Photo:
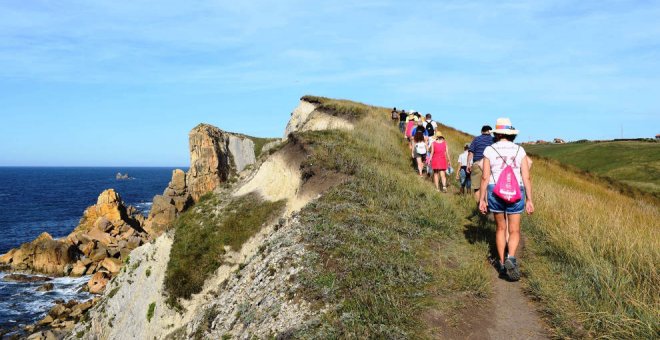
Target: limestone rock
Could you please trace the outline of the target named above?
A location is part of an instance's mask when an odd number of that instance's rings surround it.
[[[72,276],[78,277],[81,276],[85,275],[85,274],[87,270],[87,265],[86,265],[81,261],[79,261],[75,263],[70,274]]]
[[[88,283],[89,292],[93,294],[100,294],[105,288],[109,280],[108,275],[102,272],[98,272],[93,275],[93,276]]]
[[[119,259],[113,258],[106,258],[101,262],[101,266],[107,269],[110,273],[115,274],[119,272],[121,268],[122,263]]]
[[[245,137],[241,137],[234,135],[228,134],[228,140],[227,147],[230,154],[233,165],[236,171],[239,172],[243,171],[247,166],[256,163],[255,150],[255,146],[254,142],[250,139]]]
[[[19,248],[9,252],[2,259],[2,263],[10,265],[13,269],[24,270],[34,270],[42,273],[60,275],[64,272],[66,265],[74,261],[77,252],[77,248],[66,241],[54,240],[49,234],[44,232],[32,242],[26,243]]]
[[[112,242],[114,238],[109,234],[101,230],[94,228],[93,227],[86,235],[91,239],[97,241],[101,244],[105,246],[107,246]]]
[[[230,173],[227,145],[223,131],[213,126],[205,124],[200,124],[191,130],[189,134],[190,160],[190,168],[187,175],[188,176],[187,183],[189,187],[189,191],[194,201],[198,201],[202,195],[213,190],[221,183],[226,181]]]

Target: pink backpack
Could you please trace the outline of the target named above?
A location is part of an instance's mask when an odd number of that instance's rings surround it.
[[[500,198],[509,203],[514,203],[519,201],[522,197],[521,190],[518,182],[514,173],[513,169],[510,165],[506,163],[506,159],[501,156],[494,147],[493,150],[505,161],[506,166],[500,175],[496,182],[493,192],[496,196]],[[520,148],[520,146],[514,157],[514,162]],[[494,178],[491,171],[491,176]]]

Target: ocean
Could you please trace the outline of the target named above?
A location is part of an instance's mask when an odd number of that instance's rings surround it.
[[[74,229],[86,208],[96,203],[97,197],[103,190],[112,188],[119,193],[125,203],[134,206],[144,213],[148,213],[154,195],[161,194],[167,186],[174,168],[98,167],[0,167],[0,254],[31,241],[43,232],[47,232],[55,238],[64,237]],[[90,278],[57,278],[51,281],[56,288],[49,292],[37,292],[36,288],[43,283],[22,283],[6,282],[1,279],[8,273],[0,272],[0,329],[7,330],[33,323],[43,317],[57,299],[69,300],[73,299],[82,300],[90,298],[90,294],[78,292],[80,288]],[[118,180],[114,177],[118,172],[128,173],[132,180]]]

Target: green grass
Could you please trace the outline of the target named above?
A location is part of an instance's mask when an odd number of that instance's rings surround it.
[[[255,145],[254,146],[255,157],[258,158],[262,153],[263,146],[268,143],[278,140],[280,139],[278,138],[271,138],[251,137],[252,136],[248,137],[253,141]]]
[[[545,144],[524,146],[529,153],[557,160],[587,172],[601,176],[607,179],[653,195],[660,199],[660,143],[639,141],[612,141],[610,142],[593,142],[558,144]]]
[[[371,109],[370,107],[364,104],[346,100],[334,99],[316,96],[306,95],[300,99],[317,105],[317,109],[326,113],[353,121],[367,116]]]
[[[303,288],[303,296],[317,306],[338,306],[323,316],[321,322],[299,330],[298,336],[322,338],[412,338],[429,336],[428,328],[421,316],[431,308],[442,310],[448,314],[458,313],[445,306],[460,306],[460,301],[470,297],[478,299],[489,295],[490,289],[486,259],[487,250],[483,243],[470,244],[463,234],[463,211],[452,196],[435,193],[430,182],[418,178],[409,166],[408,152],[395,128],[387,121],[376,119],[385,116],[385,109],[369,108],[368,114],[350,131],[319,131],[294,134],[292,139],[305,145],[311,153],[311,165],[350,175],[352,180],[332,189],[321,198],[301,211],[301,219],[305,226],[304,241],[312,252],[306,259],[307,266],[298,279]]]
[[[220,202],[219,198],[213,194],[204,195],[196,205],[177,218],[173,225],[175,229],[175,235],[165,276],[165,289],[169,295],[168,302],[172,305],[176,305],[179,298],[189,298],[192,294],[200,292],[205,280],[211,274],[222,264],[222,257],[225,252],[224,246],[229,246],[234,250],[239,250],[243,243],[258,231],[263,225],[281,212],[284,207],[284,201],[270,202],[262,200],[257,194],[252,193],[241,197],[231,198],[226,202]]]

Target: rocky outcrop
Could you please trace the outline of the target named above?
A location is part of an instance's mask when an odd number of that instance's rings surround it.
[[[76,260],[77,256],[76,248],[72,245],[66,242],[55,240],[48,233],[44,232],[33,241],[22,245],[17,249],[13,249],[6,254],[0,257],[0,261],[5,264],[9,264],[12,269],[25,271],[29,270],[52,275],[66,275],[67,266]]]
[[[123,260],[127,258],[131,250],[136,248],[148,241],[148,235],[142,228],[143,217],[139,214],[135,208],[125,206],[120,197],[112,188],[100,193],[96,204],[86,209],[78,225],[73,232],[63,239],[55,240],[47,233],[43,233],[32,242],[26,243],[0,257],[0,263],[8,265],[14,270],[31,271],[54,275],[66,275],[79,276],[100,273],[100,279],[95,280],[93,293],[102,291],[108,279],[118,272]]]
[[[153,237],[160,235],[174,220],[179,214],[193,204],[192,196],[188,191],[188,187],[186,183],[186,174],[183,170],[177,169],[173,171],[172,178],[168,186],[164,191],[162,195],[157,195],[154,197],[152,207],[148,218],[145,224],[145,230]]]
[[[80,302],[73,300],[66,302],[61,300],[56,303],[40,321],[33,325],[28,326],[24,329],[30,334],[26,339],[60,339],[73,329],[76,323],[82,319],[85,314],[98,300],[96,299],[91,299],[84,302]]]
[[[190,160],[190,167],[187,173],[179,169],[173,171],[172,178],[168,186],[162,194],[154,197],[152,207],[148,218],[144,225],[147,232],[154,238],[158,236],[184,211],[205,194],[214,190],[222,183],[227,181],[230,177],[242,171],[248,166],[256,162],[255,149],[255,144],[249,137],[238,134],[229,133],[208,124],[200,124],[191,130],[189,134]]]
[[[188,179],[187,183],[193,200],[198,201],[202,195],[213,190],[221,183],[226,181],[230,173],[229,156],[223,131],[213,126],[205,124],[200,124],[189,133],[190,158],[190,168],[187,175]]]

